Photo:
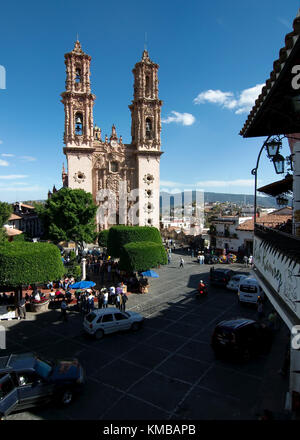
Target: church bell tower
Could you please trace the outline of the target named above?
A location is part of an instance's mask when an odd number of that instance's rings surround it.
[[[139,225],[144,226],[154,226],[159,228],[159,192],[160,178],[159,174],[161,150],[161,140],[160,136],[161,128],[161,110],[162,102],[158,97],[158,65],[150,60],[148,51],[144,50],[141,61],[136,64],[133,70],[134,78],[134,98],[129,108],[131,112],[131,132],[132,140],[131,145],[135,150],[138,174],[137,179],[137,183],[139,191]]]
[[[91,57],[83,52],[79,41],[77,40],[73,50],[65,55],[66,75],[66,90],[61,94],[65,112],[65,122],[64,141],[65,145],[64,152],[66,154],[68,167],[68,186],[71,188],[81,188],[88,192],[92,192],[92,176],[90,164],[91,160],[91,155],[94,151],[93,144],[93,108],[95,97],[91,92],[90,81],[90,65]]]

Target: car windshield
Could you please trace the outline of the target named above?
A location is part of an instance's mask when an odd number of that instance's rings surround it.
[[[46,362],[39,359],[36,359],[35,370],[39,376],[40,376],[45,379],[48,377],[52,369],[52,366]]]
[[[84,318],[89,322],[91,322],[95,319],[96,315],[95,313],[90,313]]]
[[[241,292],[252,293],[257,293],[257,287],[254,285],[240,285],[240,290]]]

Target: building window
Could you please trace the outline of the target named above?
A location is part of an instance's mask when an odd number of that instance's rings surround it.
[[[110,171],[114,173],[118,172],[118,163],[114,161],[115,162],[111,162],[110,165]]]
[[[82,135],[83,133],[83,117],[82,113],[77,112],[75,115],[75,131],[76,135]]]
[[[149,96],[150,94],[150,80],[149,76],[146,76],[145,81],[146,79],[145,83],[146,81],[145,88],[145,92],[146,96]]]
[[[150,118],[147,118],[146,121],[146,139],[151,139],[152,137],[152,122]]]
[[[81,74],[81,70],[78,66],[76,69],[75,80],[76,83],[80,83],[81,81],[81,77],[82,79]]]

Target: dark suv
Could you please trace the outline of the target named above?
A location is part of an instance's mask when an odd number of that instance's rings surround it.
[[[272,331],[265,325],[250,319],[239,318],[223,321],[216,326],[212,336],[211,344],[217,358],[218,357],[227,356],[239,359],[246,360],[258,354],[266,353],[270,350],[272,342]]]
[[[19,411],[35,406],[39,406],[54,399],[59,400],[64,406],[72,402],[74,393],[79,390],[84,381],[84,372],[82,367],[77,360],[61,361],[53,363],[43,360],[32,353],[20,354],[0,357],[0,418],[3,418],[12,412]]]
[[[210,283],[213,285],[221,286],[222,287],[226,287],[231,278],[234,274],[234,271],[233,271],[229,269],[221,269],[217,268],[219,269],[211,269],[210,274]]]

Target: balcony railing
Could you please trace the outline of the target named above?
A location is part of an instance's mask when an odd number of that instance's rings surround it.
[[[275,229],[270,228],[260,225],[255,225],[254,235],[269,243],[283,254],[289,257],[298,262],[300,262],[300,237],[279,231]]]

